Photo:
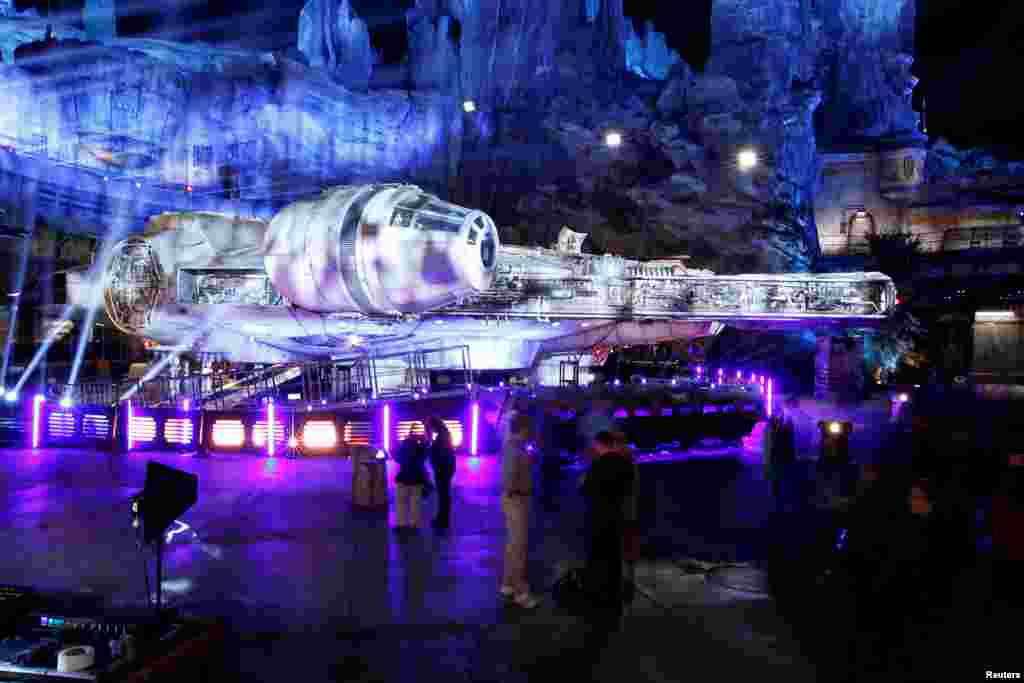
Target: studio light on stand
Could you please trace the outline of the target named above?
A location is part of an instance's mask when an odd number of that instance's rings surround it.
[[[151,461],[147,465],[144,489],[131,498],[132,525],[139,535],[139,545],[153,547],[156,555],[156,593],[155,610],[158,621],[163,618],[162,607],[163,551],[166,532],[176,519],[196,503],[198,496],[198,478],[192,474]],[[147,602],[149,599],[149,569],[147,561],[145,571],[147,590]]]

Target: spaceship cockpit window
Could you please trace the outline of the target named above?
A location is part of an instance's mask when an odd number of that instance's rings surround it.
[[[393,214],[392,223],[399,227],[413,227],[417,229],[432,231],[460,232],[465,217],[469,214],[469,210],[440,200],[427,195],[422,195],[400,203]]]

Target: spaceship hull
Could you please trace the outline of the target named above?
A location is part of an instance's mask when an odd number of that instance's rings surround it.
[[[167,214],[151,219],[146,239],[132,238],[118,246],[108,268],[105,301],[109,317],[123,330],[156,340],[165,346],[216,352],[241,362],[342,358],[365,353],[458,345],[471,347],[471,363],[478,368],[516,368],[531,364],[536,354],[584,351],[600,345],[642,344],[714,335],[727,323],[747,329],[862,328],[883,324],[896,305],[893,281],[879,273],[756,275],[720,276],[686,267],[684,257],[641,262],[610,255],[595,256],[581,253],[582,234],[565,231],[554,249],[501,246],[492,221],[482,213],[450,204],[408,185],[334,187],[317,200],[291,204],[268,223],[213,214]],[[75,295],[84,299],[89,288],[76,281]]]

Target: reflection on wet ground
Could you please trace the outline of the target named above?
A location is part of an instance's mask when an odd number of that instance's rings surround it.
[[[0,544],[0,582],[100,593],[116,605],[145,603],[142,561],[131,529],[128,498],[142,487],[146,460],[151,458],[199,475],[199,503],[184,515],[167,547],[164,592],[169,604],[193,614],[226,616],[238,634],[239,667],[248,681],[288,679],[294,666],[308,679],[395,680],[461,671],[464,680],[511,680],[537,672],[523,662],[555,657],[572,643],[579,630],[573,619],[547,603],[534,613],[512,613],[496,599],[504,533],[499,501],[500,463],[494,456],[460,459],[455,482],[452,530],[442,535],[427,529],[407,537],[392,532],[393,514],[352,508],[350,462],[332,458],[298,460],[224,456],[200,459],[174,455],[111,455],[97,452],[5,450],[0,461]],[[770,497],[758,467],[757,433],[741,449],[703,448],[687,455],[658,453],[640,468],[645,557],[637,572],[640,595],[602,666],[608,680],[629,674],[630,680],[677,680],[697,666],[717,667],[723,679],[779,673],[800,681],[813,677],[769,600],[709,581],[683,558],[751,562],[763,557]],[[543,592],[560,569],[581,560],[582,506],[572,473],[566,473],[554,489],[555,506],[534,506],[530,575],[536,590]],[[688,644],[685,658],[675,652],[682,641]]]

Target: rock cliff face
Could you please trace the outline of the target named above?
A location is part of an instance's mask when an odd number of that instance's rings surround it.
[[[298,30],[298,48],[312,66],[326,69],[335,73],[339,81],[353,88],[363,89],[368,85],[374,64],[374,55],[366,23],[355,14],[349,0],[308,0],[300,15]]]
[[[550,241],[563,223],[592,233],[592,247],[641,257],[667,253],[687,253],[700,265],[720,272],[808,270],[818,251],[812,208],[817,163],[813,115],[822,98],[812,79],[820,50],[818,41],[808,39],[808,20],[798,0],[720,0],[712,6],[713,53],[703,74],[696,74],[686,63],[665,57],[648,61],[659,65],[666,78],[637,78],[632,67],[611,87],[600,69],[617,55],[591,64],[566,43],[559,54],[557,91],[518,155],[502,143],[507,132],[523,130],[513,125],[499,126],[489,141],[503,152],[504,176],[536,178],[538,190],[528,191],[514,207],[498,198],[477,197],[505,223],[516,223],[509,240]],[[621,26],[621,4],[600,5],[593,40],[607,39]],[[547,162],[535,168],[516,163],[527,147],[548,148]],[[760,161],[754,169],[739,169],[736,158],[743,149],[755,151]],[[623,145],[610,149],[602,139],[609,130],[621,133]]]
[[[819,63],[825,94],[820,124],[823,140],[829,142],[860,138],[903,137],[917,134],[921,117],[912,108],[911,96],[918,79],[910,73],[913,58],[916,0],[820,0],[814,29],[823,35],[824,49]]]
[[[917,120],[909,102],[914,0],[713,0],[712,53],[707,65],[686,65],[650,23],[638,30],[624,14],[623,0],[414,0],[406,18],[409,52],[385,90],[373,76],[377,63],[366,21],[351,0],[307,0],[298,24],[298,46],[309,68],[282,56],[214,49],[204,45],[97,37],[109,63],[145,64],[136,71],[161,75],[139,84],[105,66],[92,77],[101,87],[81,99],[124,103],[117,113],[126,121],[93,121],[88,107],[64,111],[45,89],[64,86],[44,79],[18,91],[47,105],[13,123],[20,138],[76,141],[79,130],[110,130],[104,144],[147,151],[160,182],[215,186],[224,167],[237,167],[251,186],[279,186],[296,173],[320,185],[351,180],[416,180],[463,203],[490,211],[514,241],[549,243],[563,224],[592,234],[591,247],[636,256],[690,253],[695,265],[723,272],[808,270],[819,252],[811,208],[817,169],[818,127],[828,135],[886,136],[912,132]],[[42,21],[8,18],[0,31],[5,59],[22,42],[42,38]],[[747,170],[736,165],[741,150],[755,151],[759,163]],[[58,27],[57,37],[84,37],[79,30]],[[621,134],[621,147],[604,144],[608,132]],[[951,162],[938,151],[932,164],[939,171]],[[161,112],[159,130],[151,125],[150,109]]]

